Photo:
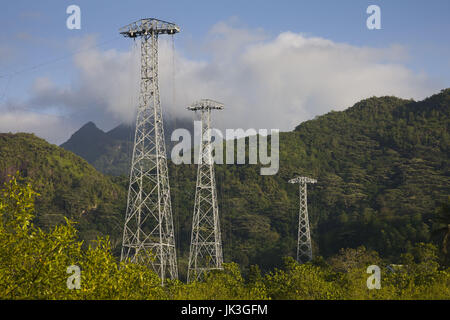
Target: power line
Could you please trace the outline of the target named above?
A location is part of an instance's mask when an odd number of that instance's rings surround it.
[[[7,78],[5,87],[1,97],[0,96],[0,101],[4,101],[6,97],[6,94],[8,90],[12,80],[13,76],[8,76]]]
[[[2,78],[11,77],[15,76],[44,67],[51,64],[65,60],[72,57],[77,54],[85,52],[92,49],[100,47],[111,42],[120,38],[120,36],[116,36],[116,37],[106,40],[105,41],[89,47],[79,50],[67,55],[57,58],[52,59],[32,66],[23,69],[14,71],[0,75],[0,79]]]

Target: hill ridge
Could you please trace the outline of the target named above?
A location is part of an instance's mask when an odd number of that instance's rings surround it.
[[[446,202],[450,193],[450,174],[449,163],[450,137],[449,130],[450,90],[446,89],[422,101],[400,101],[395,99],[369,99],[364,102],[369,108],[353,109],[350,117],[348,111],[334,112],[303,123],[294,131],[280,133],[280,170],[276,176],[259,176],[259,165],[216,165],[216,181],[225,261],[235,261],[245,268],[252,264],[259,264],[264,271],[280,265],[282,256],[295,256],[298,216],[298,188],[286,182],[296,174],[311,175],[319,181],[307,191],[314,253],[327,257],[346,247],[354,248],[363,245],[394,261],[403,253],[408,252],[416,243],[434,241],[431,234],[436,209]],[[97,234],[109,234],[118,249],[121,238],[128,180],[126,176],[108,179],[92,169],[83,169],[79,159],[73,165],[67,152],[44,145],[38,148],[33,143],[26,143],[3,137],[0,141],[0,168],[10,167],[26,169],[29,175],[37,176],[39,184],[45,186],[50,182],[44,201],[39,206],[39,211],[79,217],[83,238],[88,239]],[[181,265],[187,263],[197,171],[195,165],[175,165],[169,161],[169,170],[176,239]],[[117,196],[112,198],[109,190],[116,190]],[[90,174],[98,178],[98,183],[89,178]],[[374,112],[370,107],[377,108],[381,112]],[[80,214],[88,207],[88,214]]]

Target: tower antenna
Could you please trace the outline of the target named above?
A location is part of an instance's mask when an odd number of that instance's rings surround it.
[[[298,234],[297,257],[297,261],[300,263],[305,263],[312,260],[312,250],[309,221],[307,205],[307,183],[315,184],[318,180],[308,177],[299,176],[290,180],[289,179],[289,183],[299,183],[299,195],[300,201],[299,217]]]
[[[219,216],[218,209],[217,195],[214,170],[214,163],[212,153],[211,128],[211,110],[221,110],[225,107],[222,103],[207,99],[203,99],[191,105],[188,110],[201,112],[201,119],[202,127],[200,141],[200,153],[198,167],[194,211],[191,238],[187,280],[189,282],[201,279],[208,271],[216,269],[222,269],[223,258]]]
[[[140,91],[130,176],[127,205],[122,244],[121,261],[125,260],[150,266],[160,277],[163,285],[166,278],[177,279],[178,275],[172,212],[162,114],[161,110],[158,75],[158,35],[163,34],[171,35],[180,32],[180,28],[175,24],[151,18],[137,21],[122,28],[118,31],[125,37],[132,38],[140,38],[141,50]]]

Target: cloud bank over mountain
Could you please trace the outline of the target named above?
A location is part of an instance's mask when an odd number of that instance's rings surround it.
[[[195,45],[197,52],[189,52],[188,48],[172,51],[171,38],[160,38],[160,78],[161,98],[164,112],[177,116],[191,116],[185,107],[200,98],[210,98],[225,103],[225,110],[214,116],[214,124],[220,128],[275,128],[286,131],[292,129],[301,122],[332,110],[343,110],[361,99],[373,96],[393,95],[404,98],[421,99],[441,89],[436,81],[407,67],[408,53],[403,47],[396,45],[384,48],[361,47],[297,33],[283,32],[272,38],[262,30],[251,30],[237,27],[229,22],[222,22],[215,25],[201,42]],[[124,52],[98,49],[96,37],[91,36],[73,41],[81,49],[72,59],[78,75],[63,86],[46,77],[36,77],[27,101],[21,102],[9,100],[0,105],[0,131],[31,131],[55,144],[66,140],[75,129],[87,121],[94,121],[101,127],[111,127],[117,123],[133,121],[138,100],[139,68],[139,51],[137,47]],[[197,57],[199,50],[202,57]]]

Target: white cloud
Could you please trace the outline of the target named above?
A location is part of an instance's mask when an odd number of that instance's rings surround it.
[[[77,129],[69,120],[57,116],[37,113],[32,111],[20,110],[11,110],[2,113],[0,116],[0,124],[1,132],[9,132],[14,133],[23,132],[32,133],[52,143],[59,144],[65,141],[70,137],[70,133]]]
[[[30,102],[33,106],[44,108],[58,107],[67,115],[73,115],[78,118],[83,117],[86,121],[95,120],[100,121],[106,119],[107,121],[115,120],[129,122],[133,117],[133,105],[137,103],[138,83],[138,71],[137,50],[122,53],[115,50],[101,51],[95,48],[95,38],[87,37],[72,44],[77,46],[79,52],[74,57],[74,63],[79,75],[68,87],[60,87],[47,78],[36,78],[32,90],[33,96]]]
[[[214,115],[214,123],[221,128],[278,128],[282,130],[290,130],[303,121],[332,110],[342,110],[365,98],[372,96],[395,95],[400,97],[420,99],[440,90],[430,79],[407,68],[408,52],[402,47],[397,45],[384,48],[361,47],[291,32],[284,32],[272,39],[262,30],[235,29],[231,24],[222,22],[214,26],[203,43],[195,47],[203,48],[203,59],[188,58],[179,52],[172,56],[170,39],[160,38],[160,80],[161,98],[164,112],[178,115],[189,116],[186,106],[198,99],[209,98],[223,102],[226,109]],[[61,114],[72,117],[78,124],[92,120],[101,125],[134,120],[134,106],[138,103],[139,50],[120,52],[113,50],[102,51],[95,47],[95,38],[89,36],[76,44],[83,49],[73,59],[79,75],[68,87],[60,87],[46,78],[37,78],[32,89],[33,98],[29,101],[33,108],[59,108]],[[30,125],[29,131],[38,126],[31,117],[28,122],[20,120],[22,128]],[[175,75],[172,68],[173,57],[175,61]],[[47,116],[42,126],[51,119]],[[176,80],[173,91],[173,74]],[[3,124],[5,115],[0,115]],[[175,106],[172,96],[175,92]]]
[[[177,101],[182,101],[184,105],[200,98],[211,98],[225,103],[225,110],[214,116],[214,120],[220,127],[237,128],[278,128],[282,130],[290,130],[303,121],[307,120],[332,110],[342,110],[365,98],[373,96],[395,95],[399,97],[421,99],[439,90],[426,76],[414,73],[402,64],[409,58],[405,49],[397,45],[386,48],[377,48],[359,47],[336,42],[326,39],[288,32],[281,33],[274,39],[270,39],[259,30],[254,35],[248,30],[241,30],[222,23],[212,29],[210,36],[210,45],[205,47],[211,59],[197,64],[182,57],[177,57],[177,71],[176,80]],[[162,87],[170,86],[163,82]]]

